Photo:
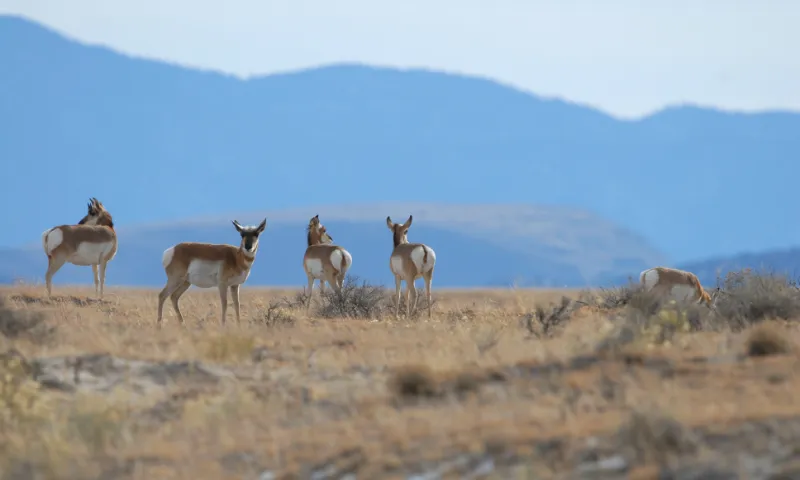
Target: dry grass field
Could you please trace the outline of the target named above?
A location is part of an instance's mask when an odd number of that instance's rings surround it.
[[[226,326],[220,325],[217,291],[192,289],[180,300],[187,325],[179,326],[167,301],[163,328],[156,327],[157,290],[108,288],[103,302],[95,299],[93,288],[55,287],[50,299],[41,285],[0,288],[0,470],[3,478],[57,479],[514,478],[796,478],[800,475],[800,366],[795,345],[799,343],[800,294],[787,282],[741,274],[717,317],[697,307],[647,304],[642,294],[625,290],[588,294],[575,291],[513,290],[434,290],[433,318],[421,315],[395,320],[385,309],[384,292],[351,285],[347,299],[317,297],[309,314],[295,303],[296,291],[242,287],[242,322],[237,325],[230,307]]]

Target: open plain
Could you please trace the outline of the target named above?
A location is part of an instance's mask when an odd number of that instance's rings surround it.
[[[220,324],[218,292],[192,289],[180,300],[187,325],[179,325],[168,301],[162,328],[156,325],[157,290],[108,288],[102,301],[95,299],[94,289],[56,286],[50,299],[39,284],[0,288],[0,469],[3,478],[67,479],[171,479],[368,478],[796,478],[800,473],[800,381],[796,347],[800,334],[793,319],[797,288],[753,277],[741,291],[740,314],[729,308],[731,318],[711,319],[706,312],[634,305],[627,290],[586,292],[518,289],[476,290],[434,290],[433,316],[394,319],[386,291],[350,282],[341,298],[316,292],[309,313],[298,302],[298,291],[242,287],[242,323],[236,323],[229,307],[227,325]],[[752,306],[768,301],[781,305],[754,313]]]

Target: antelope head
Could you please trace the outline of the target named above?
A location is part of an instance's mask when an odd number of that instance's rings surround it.
[[[87,205],[88,209],[87,215],[78,222],[79,225],[97,225],[102,217],[108,215],[108,213],[105,209],[102,203],[98,201],[94,196],[89,201]]]
[[[308,245],[323,244],[333,244],[333,239],[327,232],[326,227],[320,223],[319,216],[316,215],[310,219],[307,229],[308,233]]]
[[[266,228],[266,218],[257,226],[241,226],[237,220],[233,220],[232,222],[236,229],[241,234],[241,241],[240,248],[249,256],[254,256],[258,248],[259,236]]]
[[[719,286],[718,286],[712,290],[709,295],[709,299],[708,304],[712,311],[717,311],[717,304],[720,298],[724,295],[730,296],[730,293],[726,292]]]
[[[392,222],[390,216],[387,216],[386,221],[387,226],[393,235],[393,245],[396,247],[401,244],[408,243],[407,232],[411,225],[413,219],[413,215],[410,215],[406,222],[403,224],[397,224]]]
[[[321,244],[331,244],[333,241],[332,237],[328,234],[326,227],[324,225],[319,228],[320,239]]]

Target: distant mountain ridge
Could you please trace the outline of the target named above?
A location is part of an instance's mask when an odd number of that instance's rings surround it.
[[[638,121],[620,121],[593,109],[559,100],[545,99],[486,80],[429,71],[338,65],[246,80],[123,55],[106,48],[83,45],[19,17],[0,16],[0,158],[6,159],[0,194],[6,223],[16,228],[0,231],[0,245],[14,247],[37,242],[44,228],[76,220],[76,210],[89,195],[99,197],[113,212],[119,228],[175,219],[222,216],[230,212],[291,209],[323,204],[365,206],[380,202],[418,202],[425,204],[561,205],[602,218],[621,232],[619,239],[639,236],[655,256],[680,265],[682,259],[710,257],[800,245],[800,224],[784,221],[800,213],[793,196],[794,179],[800,171],[800,114],[783,112],[740,114],[693,107],[669,108]],[[649,254],[631,254],[630,259],[615,249],[609,262],[591,263],[576,255],[566,263],[583,272],[565,278],[599,278],[604,268],[613,276],[630,270]],[[583,246],[592,235],[577,222],[556,219],[553,236],[580,237]],[[471,229],[482,245],[503,245],[503,233],[476,223]],[[550,251],[537,242],[538,256],[548,261]],[[358,215],[357,206],[342,215]],[[444,219],[429,227],[442,229]]]
[[[721,283],[728,273],[749,269],[757,273],[783,275],[800,283],[800,246],[795,248],[766,250],[759,252],[747,252],[730,256],[722,256],[699,260],[677,263],[655,263],[651,266],[661,265],[686,270],[696,274],[703,285],[708,286],[716,286],[718,278]],[[640,271],[632,269],[628,273],[615,277],[611,276],[604,279],[608,285],[626,284],[630,279],[638,283]]]
[[[684,263],[682,267],[695,273],[704,285],[715,285],[718,277],[723,279],[728,272],[737,271],[748,268],[758,272],[784,275],[791,279],[800,280],[800,248],[791,248],[787,249],[779,249],[760,252],[749,252],[729,257],[718,257],[700,261]]]

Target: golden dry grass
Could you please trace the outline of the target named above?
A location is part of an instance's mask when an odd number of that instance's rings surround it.
[[[230,307],[227,326],[220,325],[217,292],[191,289],[180,302],[188,325],[178,326],[169,304],[165,306],[165,326],[156,328],[156,290],[108,288],[104,301],[95,301],[93,289],[56,287],[50,300],[38,285],[0,288],[7,307],[23,312],[41,312],[55,331],[51,338],[0,337],[0,387],[0,470],[6,478],[84,478],[191,479],[256,478],[265,471],[277,478],[309,478],[312,471],[328,473],[318,478],[335,478],[351,470],[361,478],[396,478],[446,467],[442,476],[455,478],[483,469],[484,478],[560,478],[609,458],[623,459],[631,478],[644,478],[692,459],[708,461],[755,450],[743,444],[741,451],[714,444],[709,438],[745,437],[739,429],[780,419],[775,428],[795,428],[800,415],[797,345],[800,334],[792,322],[769,322],[755,331],[680,333],[667,344],[633,343],[618,353],[595,355],[596,346],[615,329],[608,314],[584,307],[551,336],[531,335],[523,321],[537,304],[547,304],[578,292],[531,290],[437,290],[434,317],[405,320],[321,319],[307,317],[302,309],[287,311],[297,322],[269,327],[261,321],[270,302],[295,291],[242,288],[242,323],[236,324]],[[118,359],[154,362],[201,362],[225,373],[211,379],[192,374],[192,367],[162,383],[126,381],[101,390],[95,382],[114,368],[94,366],[87,354],[109,354]],[[37,376],[35,360],[62,357],[72,391],[57,390]]]

